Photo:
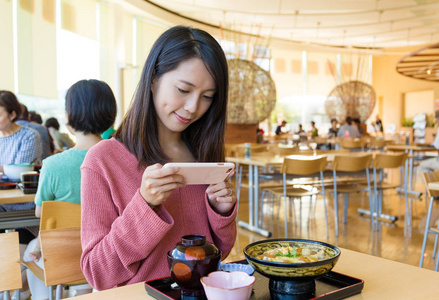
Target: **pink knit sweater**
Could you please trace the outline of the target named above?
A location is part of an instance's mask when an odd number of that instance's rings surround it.
[[[206,196],[206,185],[194,185],[175,190],[163,204],[152,210],[141,196],[139,189],[144,168],[138,170],[136,158],[121,143],[114,139],[100,142],[89,150],[81,168],[81,189],[82,219],[81,238],[83,251],[81,261],[81,268],[88,282],[95,288],[99,290],[140,282],[150,279],[170,276],[166,255],[180,241],[182,236],[190,234],[204,234],[207,240],[213,243],[223,252],[223,260],[233,247],[236,237],[236,206],[231,216],[223,217],[212,210]]]

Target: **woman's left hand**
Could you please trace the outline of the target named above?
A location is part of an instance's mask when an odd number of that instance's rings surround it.
[[[210,204],[215,211],[220,214],[225,216],[229,215],[235,204],[237,200],[235,189],[233,184],[227,181],[232,176],[233,176],[234,172],[231,172],[226,181],[216,184],[210,184],[206,191]]]

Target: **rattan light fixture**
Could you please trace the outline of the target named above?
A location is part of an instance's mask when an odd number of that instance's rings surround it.
[[[420,49],[405,56],[399,60],[396,66],[396,69],[400,74],[417,79],[432,81],[439,81],[439,43],[438,43]]]
[[[268,72],[261,68],[251,61],[239,59],[228,59],[229,73],[229,85],[227,122],[233,124],[255,124],[268,118],[276,103],[276,90],[274,82]]]
[[[362,121],[365,121],[371,114],[375,105],[376,99],[375,92],[371,86],[361,81],[348,81],[337,86],[330,92],[325,103],[325,109],[330,119],[334,118],[340,121],[344,121],[348,115],[353,118],[358,118]]]

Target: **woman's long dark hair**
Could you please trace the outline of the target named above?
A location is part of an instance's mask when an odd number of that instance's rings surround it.
[[[180,63],[192,58],[200,58],[215,81],[216,91],[214,98],[209,108],[202,117],[182,132],[182,137],[195,159],[200,162],[209,162],[224,161],[224,135],[226,120],[228,85],[228,74],[227,61],[223,51],[218,43],[210,34],[201,30],[183,26],[176,26],[163,33],[154,44],[146,60],[134,98],[126,115],[115,135],[116,139],[123,143],[136,157],[140,167],[157,163],[165,163],[171,160],[166,155],[160,145],[158,135],[157,116],[152,98],[151,85],[153,78],[157,80],[164,74],[178,68]]]

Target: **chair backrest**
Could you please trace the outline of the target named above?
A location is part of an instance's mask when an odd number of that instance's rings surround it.
[[[20,257],[19,242],[18,232],[12,232],[8,233],[4,233],[0,234],[0,292],[14,290],[22,288],[21,271]]]
[[[80,227],[74,227],[72,228],[63,228],[44,230],[40,231],[41,246],[43,261],[45,272],[45,282],[46,286],[51,286],[68,283],[74,281],[82,280],[85,278],[80,267],[80,261],[82,250],[80,236]]]
[[[283,147],[277,146],[276,148],[271,150],[271,151],[280,156],[285,156],[297,154],[300,150],[298,146],[288,147]]]
[[[294,156],[285,157],[281,168],[281,172],[283,173],[297,175],[308,175],[316,173],[324,170],[326,165],[327,160],[326,156],[310,156],[292,155]]]
[[[341,138],[339,141],[340,147],[349,149],[362,148],[366,145],[367,141],[365,139],[357,138]]]
[[[388,143],[388,141],[387,140],[374,138],[370,138],[370,139],[368,144],[369,148],[376,148],[380,149],[385,147]]]
[[[364,170],[367,168],[369,168],[372,160],[372,154],[366,154],[361,153],[354,155],[335,155],[334,160],[332,166],[334,170],[338,171],[351,172],[355,172]]]
[[[426,185],[431,182],[439,182],[439,170],[437,170],[433,172],[424,172],[423,175],[424,181]],[[434,197],[439,197],[439,191],[431,190],[427,188],[428,196],[429,198]]]
[[[408,153],[403,152],[399,152],[401,153],[376,153],[372,163],[372,167],[377,169],[394,168],[404,166],[406,159],[407,161]]]
[[[56,228],[81,227],[81,208],[80,204],[74,204],[69,202],[61,201],[43,201],[42,207],[42,211],[40,223],[40,230],[54,229]]]

